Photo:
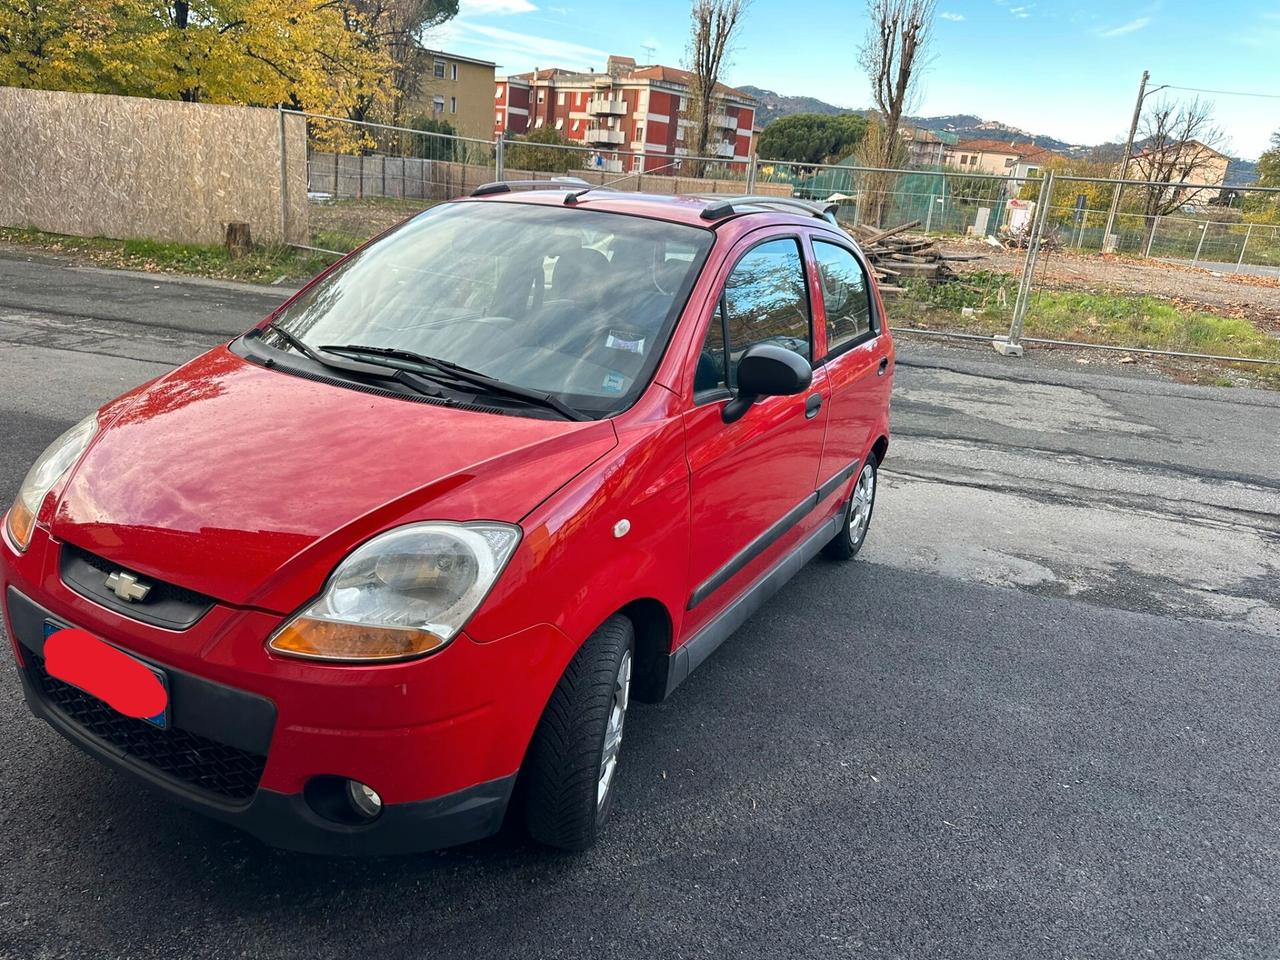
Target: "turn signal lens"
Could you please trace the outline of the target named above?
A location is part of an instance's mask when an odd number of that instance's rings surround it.
[[[25,551],[30,543],[35,524],[35,516],[22,501],[18,499],[9,510],[7,521],[7,530],[12,541],[19,551]]]
[[[348,623],[299,617],[290,622],[271,639],[269,646],[275,651],[303,657],[337,660],[392,660],[422,655],[444,645],[445,640],[429,631],[407,627],[390,627]]]

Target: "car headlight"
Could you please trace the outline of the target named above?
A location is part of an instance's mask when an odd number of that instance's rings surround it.
[[[268,641],[269,648],[281,654],[308,658],[344,661],[396,660],[423,655],[443,647],[455,637],[482,602],[513,553],[520,539],[520,527],[498,522],[451,523],[429,522],[408,525],[382,534],[359,547],[337,566],[320,597],[282,626]]]
[[[19,551],[25,551],[31,541],[40,507],[45,497],[85,450],[98,429],[96,413],[84,419],[59,436],[36,460],[24,478],[14,503],[8,514],[6,528],[10,538]]]

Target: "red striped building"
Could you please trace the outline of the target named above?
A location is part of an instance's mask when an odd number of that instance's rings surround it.
[[[680,158],[690,153],[688,145],[692,137],[689,103],[692,76],[688,71],[659,65],[637,66],[633,58],[610,56],[605,73],[569,71],[555,68],[496,78],[495,135],[519,136],[548,126],[567,138],[593,149],[583,160],[615,172],[679,172]],[[717,85],[708,155],[726,161],[747,161],[752,154],[756,103],[747,93],[722,85]]]

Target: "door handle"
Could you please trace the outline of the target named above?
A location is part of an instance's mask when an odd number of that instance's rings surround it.
[[[818,413],[822,404],[822,395],[816,393],[811,395],[806,399],[805,410],[805,419],[813,419]]]
[[[882,357],[878,367],[877,376],[883,376],[887,370],[889,365],[889,359],[886,357]]]

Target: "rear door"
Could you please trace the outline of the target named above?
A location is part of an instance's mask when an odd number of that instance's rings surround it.
[[[815,490],[827,417],[826,374],[816,370],[811,388],[795,396],[768,397],[756,402],[740,420],[725,424],[721,410],[735,392],[737,362],[751,345],[765,341],[779,344],[813,361],[812,274],[806,269],[803,237],[793,227],[749,234],[731,253],[722,272],[720,298],[704,320],[705,332],[697,355],[692,404],[686,415],[686,440],[691,479],[690,605],[686,626],[694,630],[721,609],[793,542],[809,512],[800,509]]]
[[[826,354],[818,361],[826,373],[830,392],[830,416],[821,464],[819,484],[850,475],[875,439],[872,434],[887,401],[879,387],[887,381],[891,357],[865,263],[851,245],[840,243],[835,237],[814,231],[809,238],[820,290],[818,315],[825,328]]]

